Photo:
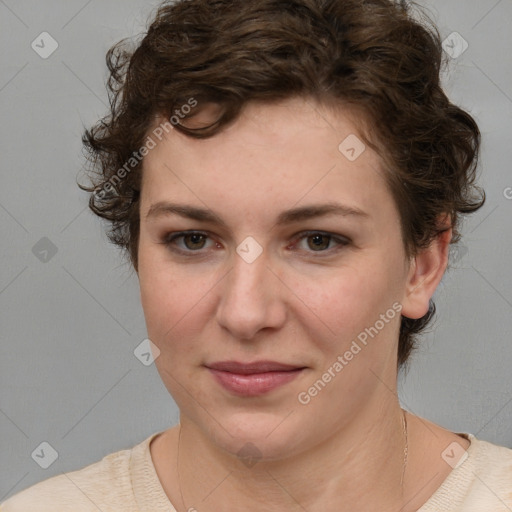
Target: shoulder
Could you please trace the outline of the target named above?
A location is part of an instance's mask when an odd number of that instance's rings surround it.
[[[0,512],[26,512],[30,511],[45,512],[56,511],[90,512],[119,510],[119,505],[126,512],[136,511],[135,501],[130,474],[130,467],[132,452],[149,442],[150,437],[135,447],[109,454],[100,460],[81,469],[74,471],[60,474],[38,483],[16,494],[0,505]]]
[[[505,503],[510,507],[512,506],[512,449],[485,441],[472,438],[475,448],[473,455],[474,460],[475,484],[476,488],[486,488],[498,496]]]
[[[490,512],[510,512],[512,508],[512,449],[478,439],[473,435],[467,433],[467,437],[472,442],[466,452],[441,486],[420,510],[422,512]]]

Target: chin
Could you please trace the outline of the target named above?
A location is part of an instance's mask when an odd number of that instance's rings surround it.
[[[253,460],[277,460],[286,458],[305,449],[308,440],[304,438],[304,432],[312,433],[310,429],[300,428],[292,418],[292,413],[288,418],[286,414],[275,414],[259,412],[248,412],[244,413],[234,413],[229,416],[223,416],[222,427],[217,423],[207,425],[207,434],[213,443],[232,455]]]

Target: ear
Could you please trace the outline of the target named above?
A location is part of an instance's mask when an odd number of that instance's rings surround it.
[[[401,314],[407,318],[418,319],[425,315],[428,311],[429,307],[429,302],[442,278],[448,263],[448,258],[450,243],[452,236],[452,229],[449,215],[443,214],[439,219],[440,229],[443,229],[431,243],[429,247],[418,253],[411,263],[409,270],[405,288],[405,294],[402,301],[402,309]]]

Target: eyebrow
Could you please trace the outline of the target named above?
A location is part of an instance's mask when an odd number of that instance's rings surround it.
[[[357,207],[349,206],[333,202],[322,204],[316,204],[285,210],[279,214],[276,221],[276,225],[284,225],[319,217],[334,215],[346,217],[350,216],[362,219],[368,219],[370,215]],[[146,215],[146,220],[163,216],[176,215],[189,219],[204,222],[209,222],[227,228],[226,222],[211,210],[184,204],[173,203],[165,201],[155,203],[151,206]]]

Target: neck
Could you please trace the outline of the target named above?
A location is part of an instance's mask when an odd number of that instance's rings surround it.
[[[407,437],[404,431],[404,415],[394,394],[388,392],[386,401],[382,396],[375,397],[376,403],[368,403],[349,424],[345,425],[331,437],[292,457],[284,457],[278,460],[259,460],[254,465],[245,463],[236,457],[219,449],[189,419],[183,418],[179,429],[179,448],[177,452],[177,477],[179,492],[180,511],[196,510],[200,512],[226,512],[233,509],[232,504],[236,503],[247,512],[261,511],[262,495],[265,499],[265,509],[270,512],[286,510],[318,510],[342,512],[357,510],[379,510],[383,512],[401,509],[404,503],[404,487],[408,478],[403,479],[407,455]]]

